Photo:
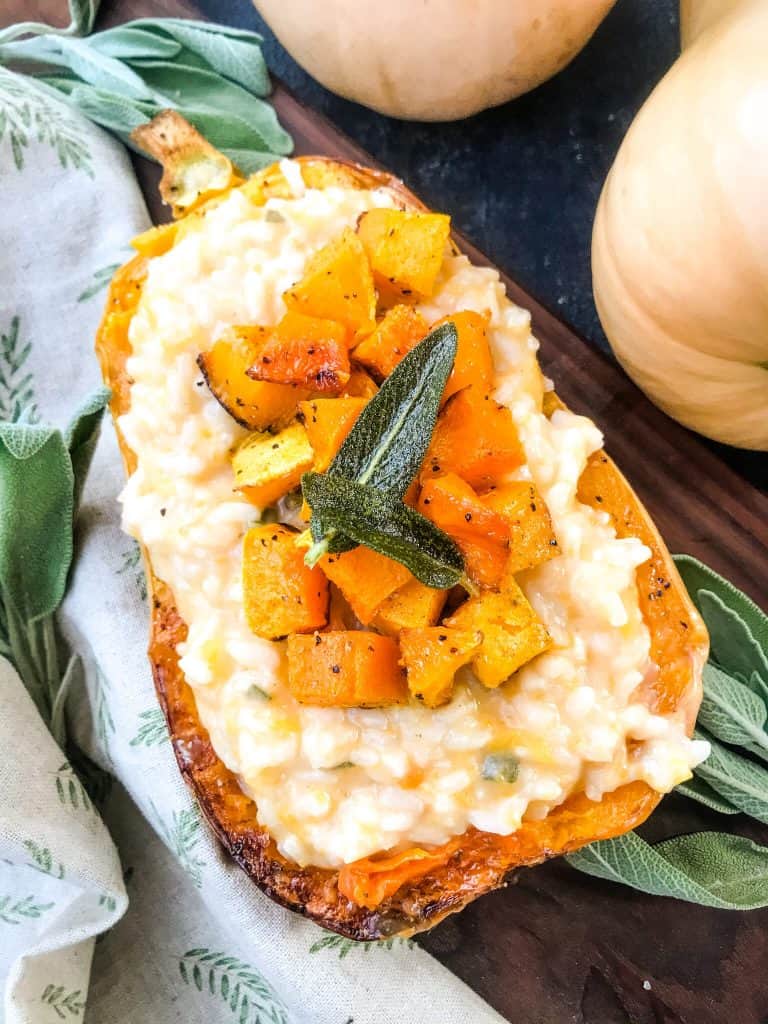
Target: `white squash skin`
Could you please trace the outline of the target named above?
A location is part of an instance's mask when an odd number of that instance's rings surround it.
[[[427,121],[460,119],[520,95],[557,73],[581,50],[616,0],[385,0],[377,4],[351,0],[253,0],[285,48],[312,75],[333,92],[394,117]]]
[[[765,197],[768,178],[768,4],[763,0],[747,0],[701,33],[651,95],[627,134],[604,188],[594,225],[592,258],[595,299],[602,324],[617,357],[632,378],[669,415],[706,436],[742,447],[768,451],[768,204]]]

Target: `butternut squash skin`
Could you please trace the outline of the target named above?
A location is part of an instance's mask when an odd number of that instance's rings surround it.
[[[426,874],[413,867],[403,876],[393,875],[387,884],[376,883],[384,898],[371,908],[356,904],[339,890],[339,871],[298,866],[280,854],[267,831],[257,823],[255,802],[243,793],[234,774],[219,759],[197,714],[194,696],[178,664],[177,646],[186,636],[186,626],[178,613],[171,590],[153,572],[145,553],[150,590],[151,630],[149,650],[159,701],[164,710],[180,770],[196,795],[205,816],[226,849],[269,897],[329,929],[361,941],[426,930],[479,896],[500,886],[511,871],[570,851],[595,840],[619,835],[639,825],[659,803],[660,795],[641,782],[629,784],[593,803],[583,795],[574,795],[542,821],[527,821],[514,835],[502,837],[471,829],[423,858]],[[646,684],[643,697],[651,707],[665,711],[680,709],[692,730],[701,697],[701,672],[708,653],[708,637],[657,530],[624,477],[604,453],[594,455],[580,483],[580,499],[611,513],[619,536],[636,535],[654,552],[649,563],[638,570],[639,598],[651,635],[653,657],[660,667],[656,678]],[[105,381],[113,390],[111,409],[115,419],[129,408],[131,383],[124,366],[131,349],[126,330],[140,299],[147,260],[139,254],[117,272],[112,282],[96,345]],[[363,188],[386,187],[410,210],[425,209],[397,179],[377,171],[316,157],[300,160],[306,181],[316,188],[334,184]],[[261,172],[249,181],[250,197],[267,197],[285,186],[274,166]],[[135,469],[135,455],[117,431],[127,473]],[[357,863],[354,883],[367,891],[366,864]]]

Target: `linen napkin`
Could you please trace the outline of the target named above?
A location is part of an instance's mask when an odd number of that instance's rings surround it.
[[[145,587],[136,544],[121,532],[117,496],[125,482],[113,430],[105,423],[77,518],[75,567],[58,620],[70,649],[81,656],[82,669],[67,698],[70,736],[113,780],[98,810],[44,725],[12,666],[0,659],[0,974],[6,1024],[57,1024],[61,1022],[240,1022],[244,1024],[499,1024],[501,1017],[417,945],[400,940],[361,946],[327,932],[270,902],[221,849],[178,773],[146,658],[148,624]],[[65,424],[80,399],[101,382],[92,344],[108,281],[116,266],[129,257],[128,240],[150,223],[124,148],[28,80],[0,69],[0,178],[3,188],[0,248],[0,419],[32,404],[43,419]]]

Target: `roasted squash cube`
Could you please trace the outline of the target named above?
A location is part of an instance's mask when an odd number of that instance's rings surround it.
[[[505,580],[504,592],[486,591],[475,597],[470,597],[444,624],[461,630],[482,632],[483,640],[472,661],[473,671],[482,684],[490,688],[496,688],[530,660],[548,649],[552,643],[549,633],[511,576]]]
[[[436,624],[438,620],[447,596],[447,591],[429,587],[414,578],[387,597],[380,606],[372,624],[383,633],[396,636],[403,630],[424,628]]]
[[[329,579],[340,589],[359,621],[365,625],[370,624],[385,599],[396,590],[403,586],[413,578],[409,570],[401,564],[362,545],[348,552],[326,555],[318,563]]]
[[[479,492],[499,484],[505,476],[524,462],[525,457],[511,413],[507,408],[499,405],[486,393],[478,390],[473,386],[459,392],[449,401],[439,415],[435,431],[421,473],[422,484],[426,479],[454,472]]]
[[[294,417],[298,404],[309,392],[285,385],[252,380],[245,372],[255,359],[258,345],[268,332],[267,328],[233,328],[223,334],[208,352],[202,353],[198,358],[198,364],[212,394],[237,422],[250,430],[263,430],[285,424]]]
[[[510,531],[509,557],[505,569],[507,573],[514,574],[534,567],[558,555],[559,551],[548,508],[534,485],[526,481],[505,483],[483,496],[483,502],[506,520]]]
[[[482,587],[494,587],[501,579],[509,556],[510,530],[504,517],[488,507],[469,485],[453,472],[441,477],[425,480],[420,495],[418,509],[425,517],[431,520],[455,541],[464,558],[466,571],[470,578]]]
[[[300,415],[314,452],[314,471],[319,472],[325,471],[351,430],[367,402],[362,398],[341,398],[334,398],[309,400],[300,404]]]
[[[370,262],[375,283],[382,297],[401,301],[405,298],[413,301],[431,297],[443,259],[450,231],[450,218],[442,214],[414,212],[379,208],[368,211],[359,218],[357,230]]]
[[[349,379],[343,393],[343,397],[359,397],[368,400],[376,395],[379,389],[376,383],[373,379],[365,370],[360,367],[353,365]],[[354,352],[352,357],[354,360]]]
[[[428,332],[428,325],[422,316],[412,307],[400,304],[389,310],[373,332],[354,348],[353,358],[368,368],[377,380],[381,381],[387,377],[403,358]]]
[[[375,324],[376,297],[371,269],[361,239],[348,227],[341,234],[318,251],[308,260],[303,278],[284,293],[283,298],[288,309],[308,316],[335,321],[345,326],[351,335],[370,331]]]
[[[449,322],[455,325],[457,332],[457,352],[453,368],[445,387],[443,395],[444,402],[455,393],[471,385],[486,394],[492,389],[494,378],[494,367],[487,336],[489,315],[467,310],[447,316],[433,325],[432,329]]]
[[[253,380],[304,386],[318,392],[340,392],[349,381],[350,373],[346,328],[334,321],[316,318],[289,311],[275,328],[259,339],[254,329],[237,328],[238,331],[249,331],[255,346],[255,359],[246,372]]]
[[[314,456],[306,431],[300,423],[293,423],[277,434],[257,433],[250,435],[235,451],[232,457],[232,466],[235,477],[235,488],[257,507],[262,508],[269,506],[299,485],[302,474],[311,468]]]
[[[393,639],[365,631],[339,631],[314,634],[310,636],[291,635],[287,642],[288,687],[295,699],[302,703],[330,707],[377,707],[407,702],[408,692],[404,671],[399,664],[399,647]]]
[[[295,633],[310,632],[326,625],[329,600],[329,583],[319,568],[310,569],[304,563],[304,551],[296,546],[294,532],[278,524],[253,526],[245,535],[243,546],[243,589],[245,614],[249,627],[256,635],[273,640]]]
[[[406,667],[408,688],[413,696],[433,708],[448,701],[452,694],[454,677],[459,668],[468,663],[479,649],[482,642],[482,634],[476,631],[468,631],[442,626],[428,628],[404,630],[400,637],[401,663]]]

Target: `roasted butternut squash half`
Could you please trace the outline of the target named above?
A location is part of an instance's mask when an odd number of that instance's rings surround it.
[[[510,871],[636,827],[703,755],[690,736],[698,707],[708,638],[657,532],[629,485],[603,451],[597,427],[543,391],[533,342],[492,272],[455,258],[447,216],[427,212],[399,181],[381,172],[313,156],[269,167],[244,182],[173,112],[141,130],[137,141],[167,162],[164,192],[185,219],[138,242],[138,255],[115,274],[96,343],[131,484],[124,495],[127,523],[144,547],[150,569],[153,671],[179,765],[221,841],[259,886],[281,903],[344,935],[365,940],[419,931],[503,883]],[[421,358],[420,340],[401,361],[386,337],[395,316],[410,325],[450,320],[441,351],[450,353],[441,390],[424,384],[403,422],[421,421],[427,399],[438,417],[434,430],[423,428],[403,463],[362,458],[359,446],[405,372]],[[349,505],[338,479],[376,492],[380,521],[337,519],[359,538],[326,529],[330,506],[313,510],[309,531],[300,518],[302,478],[317,468]],[[274,327],[296,317],[331,325],[322,331],[337,344],[334,388],[320,395],[303,334],[277,334]],[[277,365],[303,369],[256,380],[245,376],[269,343]],[[303,780],[310,773],[323,794],[311,823],[300,809]],[[322,435],[296,418],[299,402],[325,402]],[[465,546],[456,545],[418,512],[440,494],[442,521]],[[175,240],[195,234],[202,258],[196,267],[176,254]],[[216,749],[218,721],[240,731],[224,762]],[[243,324],[267,327],[241,348],[231,342]],[[646,737],[662,731],[665,752],[649,759]],[[429,575],[443,553],[461,576]],[[240,714],[251,683],[270,694]],[[373,792],[390,794],[397,813],[384,813]],[[341,447],[338,442],[352,418],[351,398],[363,404]],[[406,520],[426,547],[397,534]],[[147,274],[149,263],[163,251],[163,275]],[[487,525],[487,535],[468,529],[477,515]],[[208,388],[194,368],[200,354]],[[258,289],[249,288],[258,256]],[[228,216],[208,217],[213,203]]]

